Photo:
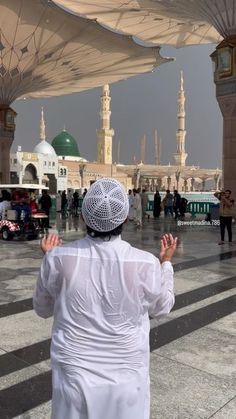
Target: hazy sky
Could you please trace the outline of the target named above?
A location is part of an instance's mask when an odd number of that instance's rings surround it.
[[[221,167],[222,133],[222,117],[215,96],[215,86],[213,82],[212,65],[209,55],[214,50],[214,46],[194,46],[177,50],[173,48],[162,48],[162,55],[176,57],[176,61],[161,66],[152,73],[143,75],[111,85],[111,125],[115,130],[115,136],[113,142],[113,161],[117,160],[117,146],[119,139],[121,144],[121,163],[133,163],[133,156],[140,160],[140,141],[145,133],[147,137],[146,163],[154,163],[154,129],[157,128],[162,141],[162,153],[161,160],[163,164],[173,163],[173,154],[176,150],[177,110],[177,102],[179,86],[180,70],[184,71],[186,102],[186,149],[188,156],[186,163],[190,165],[195,164],[206,168]],[[61,97],[42,100],[38,99],[14,102],[13,107],[18,114],[16,134],[12,151],[18,144],[22,146],[23,151],[32,151],[39,140],[39,130],[40,108],[44,106],[46,125],[46,135],[49,142],[62,130],[64,122],[67,130],[77,139],[81,155],[89,160],[96,160],[96,130],[99,126],[99,112],[101,88],[90,91]]]

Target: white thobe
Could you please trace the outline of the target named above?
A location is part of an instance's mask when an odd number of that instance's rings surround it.
[[[61,194],[57,194],[56,197],[56,211],[59,211],[57,212],[61,211]]]
[[[45,318],[54,315],[51,349],[51,357],[53,376],[52,419],[149,419],[149,332],[150,328],[149,315],[156,317],[169,313],[174,303],[173,282],[173,269],[170,262],[160,264],[159,260],[150,253],[135,248],[118,237],[112,237],[110,241],[86,237],[82,239],[53,249],[44,256],[33,300],[35,310],[38,315]]]
[[[141,197],[137,192],[135,196],[134,195],[134,200],[133,204],[135,212],[134,220],[138,225],[142,225],[142,210]]]
[[[133,220],[134,218],[134,209],[133,205],[134,201],[134,196],[131,194],[128,195],[129,205],[129,211],[128,218],[129,220]]]

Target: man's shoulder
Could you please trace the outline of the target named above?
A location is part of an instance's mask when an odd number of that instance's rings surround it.
[[[131,258],[135,261],[141,262],[154,263],[155,259],[156,259],[154,255],[153,254],[149,252],[135,247],[130,245],[130,252],[129,254]]]
[[[81,240],[77,240],[67,243],[65,243],[61,245],[54,248],[48,252],[47,253],[48,257],[65,256],[71,254],[78,254],[78,249],[84,247],[82,241],[83,243],[83,239],[79,239]]]

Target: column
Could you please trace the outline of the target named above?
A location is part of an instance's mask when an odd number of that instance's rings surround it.
[[[179,182],[180,176],[180,172],[178,169],[175,173],[176,182],[177,184],[176,188],[178,191],[179,187]]]
[[[194,189],[195,179],[193,176],[191,179],[191,190],[193,193]]]
[[[223,118],[223,145],[222,149],[223,153],[222,165],[223,173],[223,178],[222,180],[224,189],[231,189],[233,198],[236,198],[236,87],[236,63],[235,59],[236,53],[236,40],[235,36],[229,36],[229,39],[225,38],[216,48],[211,57],[215,65],[214,80],[216,87],[216,96]]]
[[[162,186],[162,178],[158,177],[157,180],[157,185],[158,191],[160,191]]]
[[[169,175],[167,178],[167,189],[171,190],[170,189],[171,183],[171,178]]]
[[[134,181],[135,189],[138,189],[140,184],[140,169],[138,168],[136,169],[135,170],[134,177],[135,183]]]
[[[15,117],[17,114],[10,108],[8,106],[0,105],[0,183],[4,184],[5,183],[10,183],[10,150],[14,139],[15,127]]]
[[[217,172],[214,176],[214,187],[216,191],[219,190],[219,184],[220,174],[218,173]]]
[[[200,179],[202,180],[202,191],[205,191],[206,179],[204,178]]]
[[[84,176],[85,166],[86,168],[85,164],[80,164],[79,167],[79,171],[81,179],[81,188],[85,187],[84,186]]]
[[[184,192],[187,192],[187,179],[184,179]]]

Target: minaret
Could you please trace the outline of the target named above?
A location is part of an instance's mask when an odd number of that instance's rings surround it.
[[[100,100],[101,107],[100,108],[100,113],[101,127],[97,131],[97,159],[98,163],[105,164],[112,164],[112,139],[114,135],[114,130],[110,128],[110,115],[111,117],[110,105],[111,97],[109,96],[110,92],[108,83],[103,86],[102,94]]]
[[[140,149],[141,147],[140,154],[140,162],[144,164],[145,164],[146,154],[146,136],[145,134],[141,140],[141,145]]]
[[[176,134],[177,144],[177,150],[175,154],[174,155],[175,162],[177,166],[185,166],[185,162],[188,155],[185,151],[185,138],[186,134],[185,125],[185,99],[184,84],[183,73],[181,70],[180,88],[178,98],[178,129]]]
[[[45,127],[44,111],[42,106],[41,111],[40,127],[40,141],[44,141],[46,140]]]
[[[161,139],[158,134],[157,129],[155,129],[154,134],[155,150],[155,163],[156,165],[160,165],[161,163]]]

